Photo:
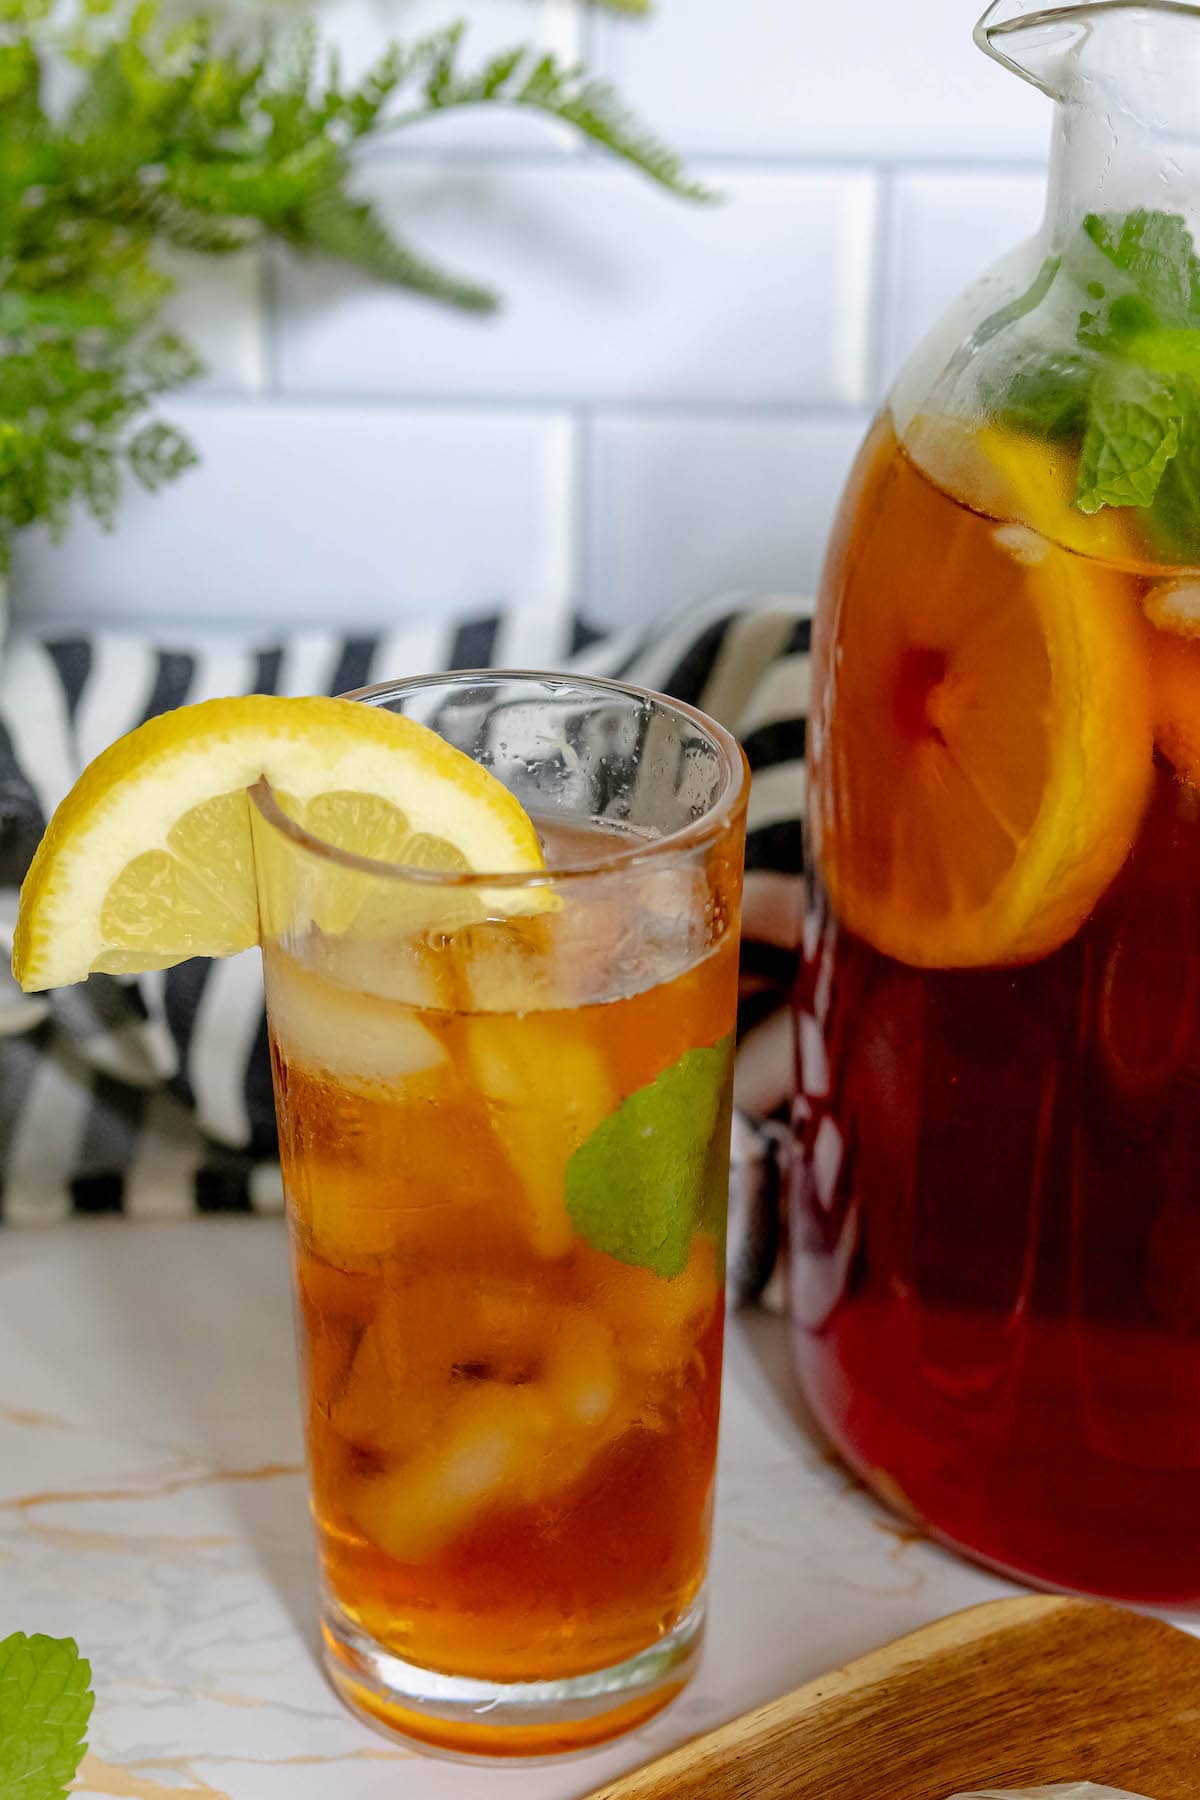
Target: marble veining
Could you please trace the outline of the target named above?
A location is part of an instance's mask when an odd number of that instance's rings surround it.
[[[347,1714],[327,1687],[316,1659],[313,1567],[300,1441],[284,1240],[276,1221],[211,1219],[174,1223],[91,1222],[7,1235],[0,1249],[0,1637],[15,1629],[75,1636],[93,1666],[97,1703],[77,1792],[91,1800],[487,1800],[575,1800],[618,1773],[851,1657],[951,1610],[1014,1590],[957,1560],[884,1512],[816,1439],[792,1387],[782,1324],[761,1313],[736,1318],[729,1335],[710,1634],[699,1676],[674,1706],[627,1741],[568,1760],[518,1768],[450,1763],[386,1742]]]

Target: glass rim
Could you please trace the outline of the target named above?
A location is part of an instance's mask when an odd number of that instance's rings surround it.
[[[703,815],[656,839],[633,841],[563,869],[462,871],[421,868],[349,852],[313,833],[284,812],[265,774],[249,790],[249,798],[265,822],[301,849],[348,870],[410,885],[454,889],[495,888],[514,889],[554,888],[567,883],[641,868],[667,854],[690,852],[719,838],[748,799],[749,770],[745,755],[733,734],[697,707],[650,689],[604,677],[531,669],[473,669],[432,674],[373,684],[346,693],[338,697],[371,705],[386,696],[440,687],[463,687],[516,682],[581,689],[649,703],[685,719],[713,743],[724,769],[720,789]]]

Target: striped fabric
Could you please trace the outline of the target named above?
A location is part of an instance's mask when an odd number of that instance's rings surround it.
[[[221,636],[183,647],[109,633],[45,642],[26,636],[11,641],[0,660],[0,935],[10,951],[19,884],[49,814],[85,764],[122,732],[168,708],[210,697],[256,691],[286,694],[337,693],[389,678],[442,669],[488,666],[561,668],[628,679],[696,703],[739,734],[752,768],[737,1100],[744,1115],[736,1135],[735,1229],[739,1231],[743,1285],[754,1287],[767,1273],[776,1240],[763,1131],[749,1126],[785,1109],[791,1077],[791,1027],[784,1006],[797,941],[810,610],[802,601],[734,599],[694,612],[649,642],[638,631],[602,638],[564,609],[520,607],[455,623],[420,624],[373,636],[308,630],[269,644]],[[33,999],[0,985],[0,1221],[45,1225],[75,1214],[124,1212],[139,1217],[185,1216],[193,1212],[278,1211],[282,1204],[260,973],[256,952],[221,963],[198,961],[132,980],[98,976],[79,987]]]

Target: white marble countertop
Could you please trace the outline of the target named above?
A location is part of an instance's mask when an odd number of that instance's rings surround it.
[[[954,1609],[1012,1590],[906,1531],[851,1482],[809,1433],[791,1381],[783,1324],[759,1313],[732,1322],[727,1364],[709,1647],[695,1682],[671,1708],[633,1737],[581,1757],[534,1766],[452,1764],[390,1743],[346,1714],[324,1682],[314,1651],[314,1594],[282,1225],[271,1221],[215,1218],[175,1224],[91,1221],[40,1232],[7,1232],[0,1247],[0,1638],[15,1629],[74,1636],[92,1663],[97,1700],[78,1792],[99,1800],[573,1800],[620,1772],[855,1655]]]

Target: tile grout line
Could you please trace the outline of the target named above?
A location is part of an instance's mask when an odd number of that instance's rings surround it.
[[[702,419],[776,423],[833,423],[862,416],[864,405],[861,401],[823,402],[722,399],[699,396],[669,397],[630,397],[557,393],[529,396],[490,395],[476,392],[442,393],[342,389],[314,390],[284,387],[264,393],[230,387],[214,387],[186,396],[186,405],[200,411],[241,406],[267,414],[273,409],[283,414],[307,408],[325,412],[460,413],[479,412],[537,420],[564,414],[607,418]]]
[[[601,22],[595,9],[587,6],[578,16],[578,60],[585,64],[590,74],[606,75],[598,66],[603,59]]]
[[[595,531],[593,481],[595,462],[594,423],[593,408],[580,404],[575,410],[574,421],[575,435],[574,448],[571,579],[572,591],[571,603],[580,616],[587,618],[595,587]]]
[[[608,79],[607,73],[600,65],[607,61],[603,49],[603,39],[606,24],[611,25],[611,21],[602,20],[597,8],[591,4],[580,8],[578,19],[578,60],[586,67],[588,74]],[[599,145],[586,138],[577,146],[583,165],[602,165],[611,159]]]
[[[895,266],[894,228],[896,215],[896,171],[880,171],[876,183],[876,211],[872,239],[870,288],[868,305],[865,367],[867,407],[872,409],[882,402],[885,384],[889,377],[888,364],[891,346],[888,341],[888,326],[893,300],[892,290]]]
[[[259,337],[263,379],[259,399],[277,400],[282,396],[281,343],[280,321],[281,301],[278,263],[274,245],[266,244],[260,252],[260,271]]]
[[[673,146],[688,165],[750,173],[883,174],[945,175],[955,177],[1045,175],[1046,156],[1007,153],[865,152],[831,150],[775,151]],[[477,164],[482,171],[495,166],[562,169],[594,158],[601,165],[618,166],[610,155],[595,145],[585,145],[581,153],[566,147],[542,149],[510,145],[478,146],[451,143],[435,149],[413,144],[391,143],[372,147],[359,158],[359,167],[416,164]]]

